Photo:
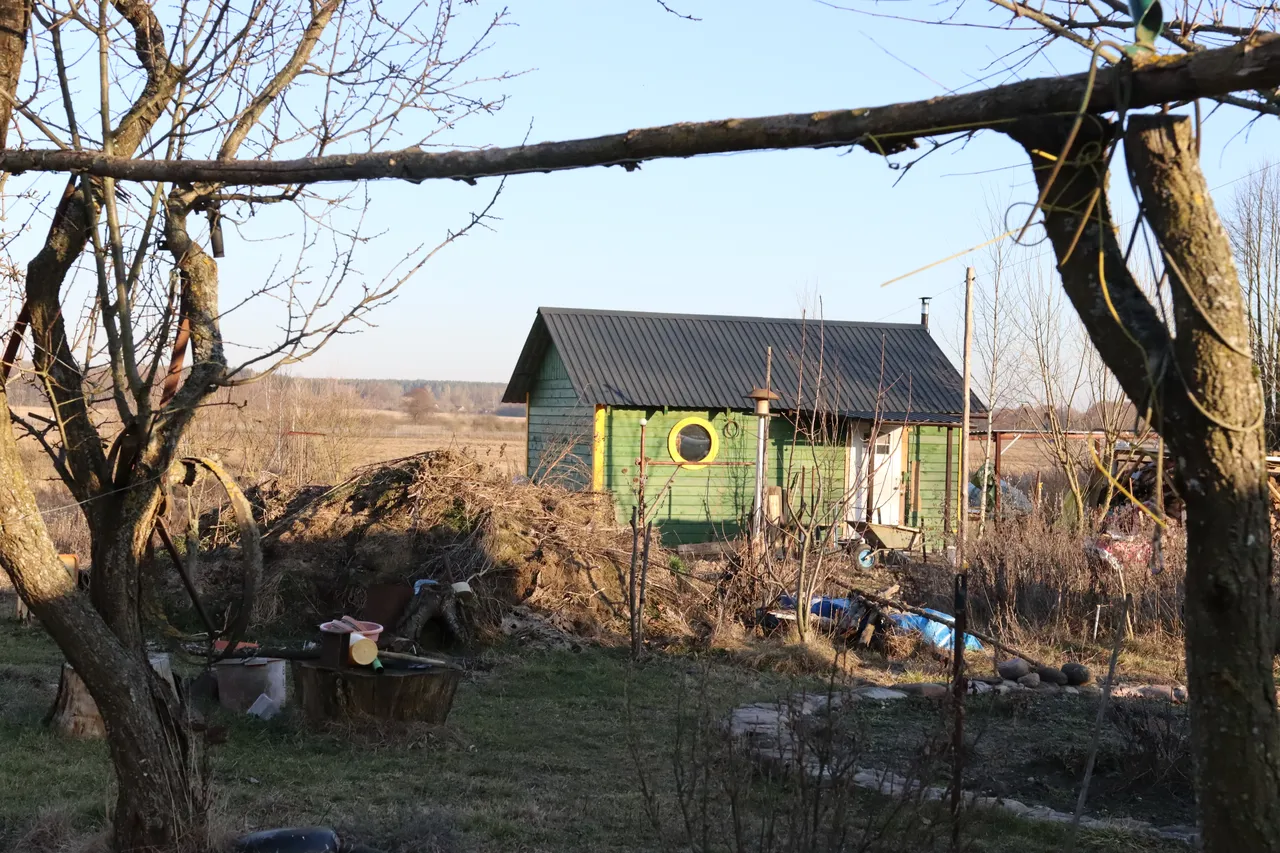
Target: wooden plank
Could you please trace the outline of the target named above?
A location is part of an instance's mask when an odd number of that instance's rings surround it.
[[[607,411],[603,405],[598,405],[595,410],[593,425],[592,458],[592,490],[597,492],[603,491],[604,483],[604,454]]]

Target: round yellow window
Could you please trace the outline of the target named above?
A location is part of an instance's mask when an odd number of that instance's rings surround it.
[[[684,468],[695,469],[701,468],[713,461],[719,450],[719,441],[716,429],[709,421],[704,418],[694,416],[682,419],[673,426],[668,436],[668,447],[672,459]]]

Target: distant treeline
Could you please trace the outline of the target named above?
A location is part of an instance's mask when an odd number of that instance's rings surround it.
[[[459,412],[516,417],[524,417],[525,407],[520,404],[502,404],[501,399],[505,384],[495,382],[476,382],[436,380],[343,379],[295,377],[277,374],[271,378],[272,383],[294,384],[315,394],[348,389],[356,395],[367,408],[403,411],[406,407],[406,397],[419,389],[426,388],[434,405],[430,408],[439,412]],[[28,371],[18,370],[7,385],[10,405],[37,406],[48,404],[43,393],[31,380]],[[107,399],[104,382],[104,389],[95,391],[95,395]]]
[[[415,390],[426,387],[440,412],[461,412],[519,417],[524,417],[524,406],[519,404],[503,404],[500,399],[505,388],[505,383],[437,380],[327,379],[294,379],[301,382],[334,383],[350,386],[370,408],[401,409],[405,397]]]

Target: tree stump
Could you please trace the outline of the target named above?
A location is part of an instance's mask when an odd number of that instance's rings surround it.
[[[105,737],[105,727],[97,706],[84,683],[69,663],[63,663],[60,681],[56,698],[48,717],[48,722],[61,733],[67,736],[80,739],[97,739]]]
[[[406,722],[413,721],[442,725],[447,719],[461,675],[460,670],[444,667],[417,670],[388,667],[377,673],[364,669],[335,669],[323,667],[312,661],[292,661],[292,668],[296,700],[310,723],[356,719],[363,717]]]
[[[69,663],[63,663],[58,691],[53,705],[46,717],[46,722],[64,735],[79,739],[97,739],[105,737],[105,727],[97,705],[83,681]],[[149,656],[152,668],[175,690],[169,654],[154,654]]]

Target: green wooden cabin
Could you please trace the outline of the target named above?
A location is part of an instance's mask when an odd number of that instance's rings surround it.
[[[962,381],[924,325],[817,321],[540,308],[502,400],[528,404],[527,475],[531,480],[612,493],[620,523],[628,521],[642,490],[665,543],[693,543],[737,535],[749,525],[754,503],[757,442],[761,422],[748,395],[768,380],[774,399],[766,433],[766,513],[773,521],[816,513],[822,524],[866,520],[924,528],[928,541],[939,542],[960,493],[958,470]],[[986,408],[974,397],[973,414],[983,418]]]

